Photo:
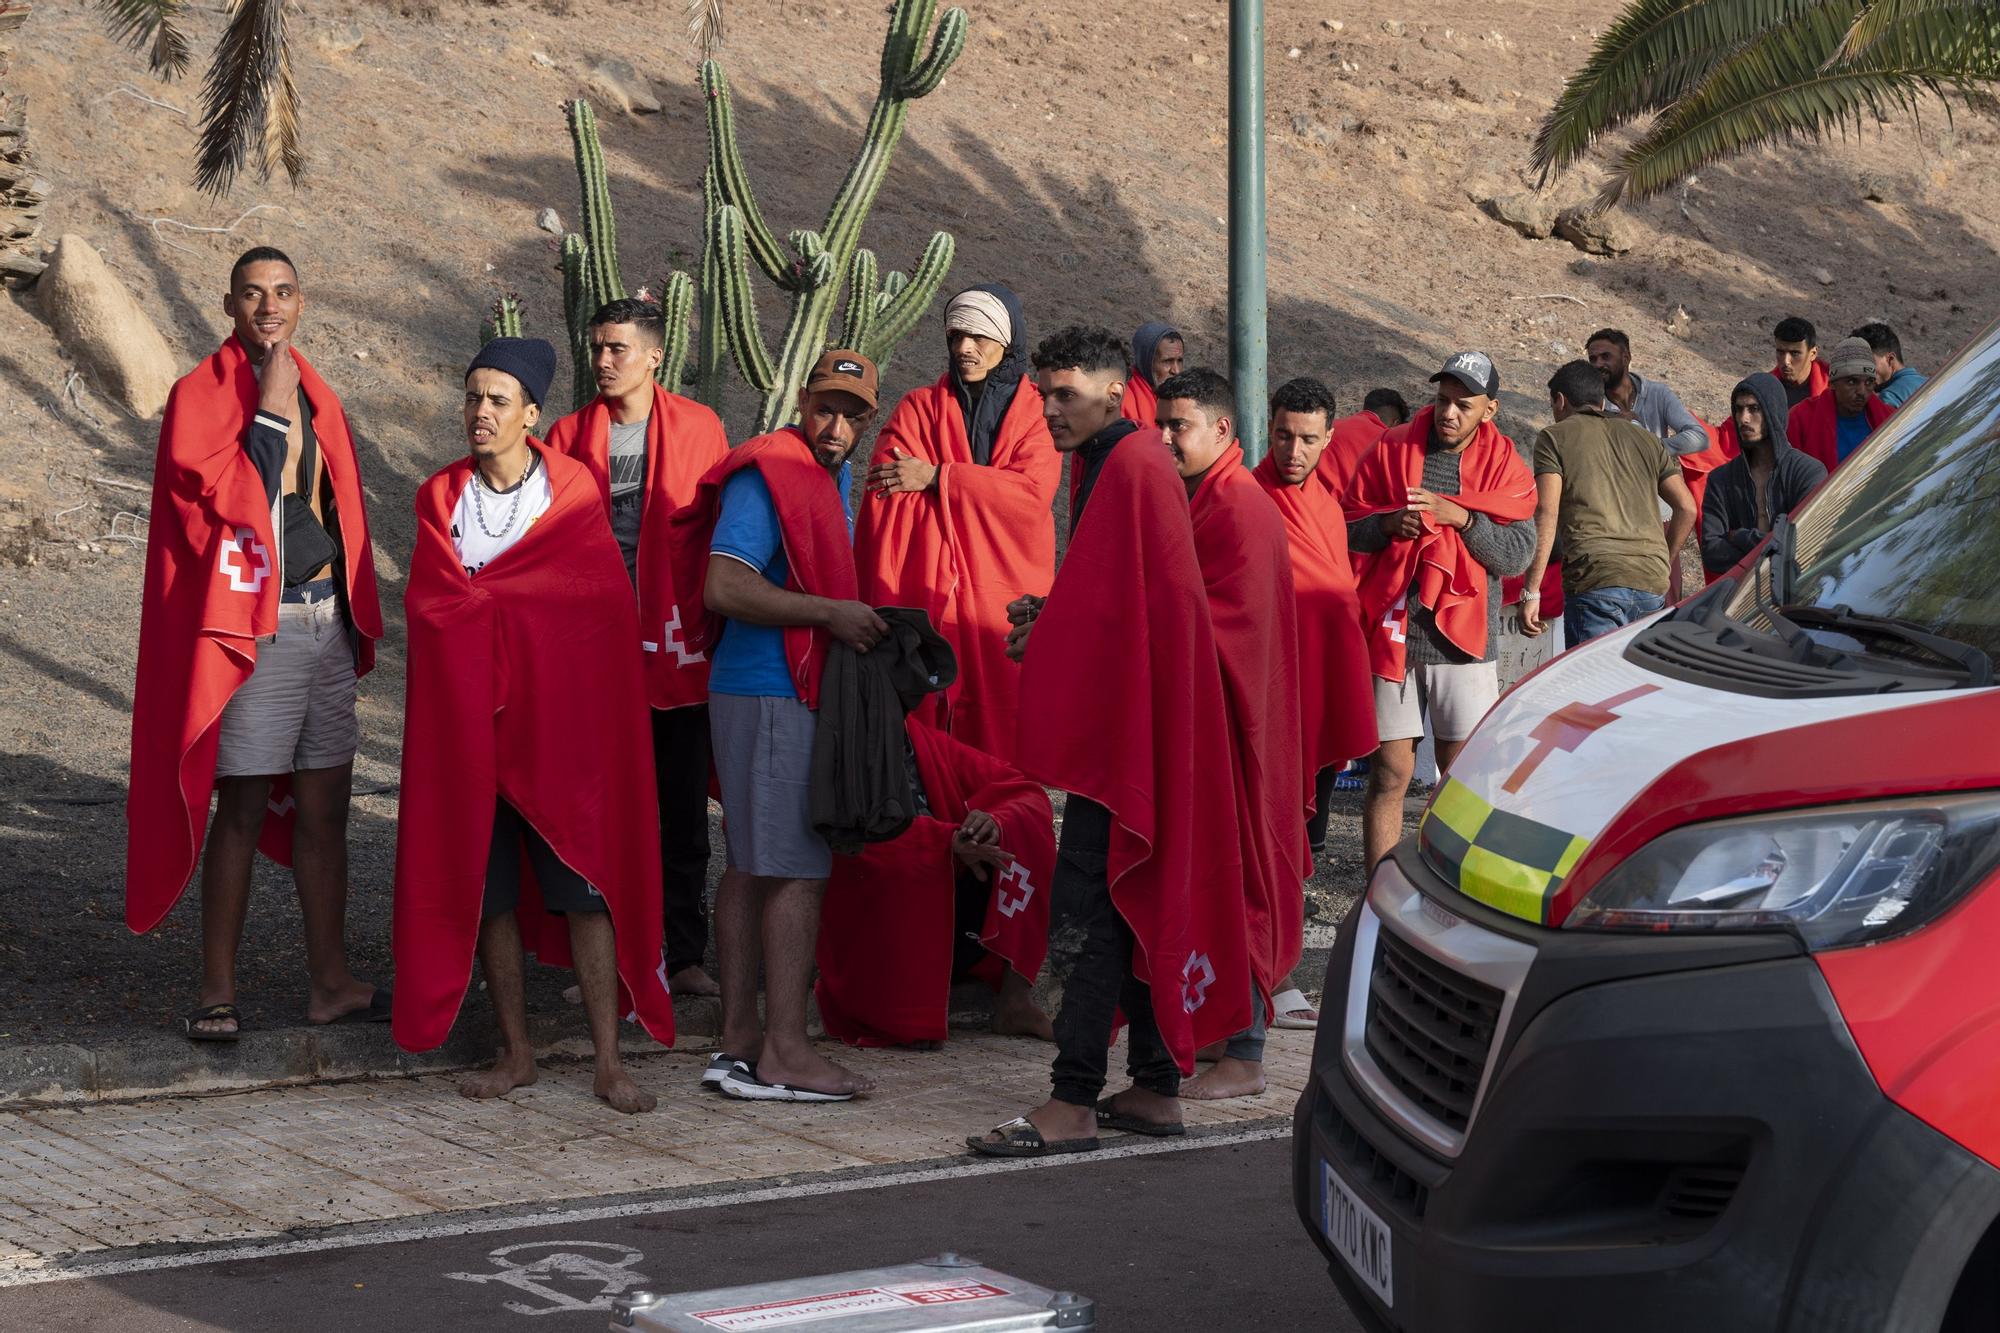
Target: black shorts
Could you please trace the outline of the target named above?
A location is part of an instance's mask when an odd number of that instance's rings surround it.
[[[550,846],[508,802],[497,798],[482,909],[482,920],[516,910],[520,901],[523,855],[534,870],[544,908],[551,913],[604,912],[609,908],[602,896],[558,857]]]

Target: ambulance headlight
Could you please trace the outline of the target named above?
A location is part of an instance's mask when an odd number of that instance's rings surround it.
[[[1793,930],[1814,950],[1875,941],[1912,930],[1940,914],[2000,866],[2000,797],[1984,794],[1900,800],[1789,811],[1690,825],[1660,836],[1610,872],[1567,917],[1565,928],[1625,931]]]

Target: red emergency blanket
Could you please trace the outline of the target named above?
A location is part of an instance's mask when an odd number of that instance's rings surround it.
[[[1422,606],[1432,611],[1440,633],[1464,652],[1482,658],[1487,650],[1488,573],[1468,551],[1459,532],[1425,516],[1422,535],[1412,540],[1392,539],[1382,551],[1361,554],[1357,563],[1358,590],[1374,675],[1391,680],[1404,679],[1410,593],[1413,587]],[[1461,491],[1449,498],[1470,511],[1507,523],[1532,518],[1537,501],[1534,480],[1511,440],[1486,421],[1460,455]],[[1409,489],[1421,487],[1425,452],[1435,408],[1425,407],[1411,421],[1386,433],[1358,470],[1346,501],[1345,517],[1350,523],[1372,514],[1396,513],[1406,509]]]
[[[242,447],[259,399],[258,374],[234,335],[175,384],[166,407],[157,453],[140,617],[138,664],[133,697],[125,919],[134,932],[149,931],[169,913],[191,878],[207,824],[222,710],[255,668],[258,638],[276,633],[282,574],[271,509],[258,470]],[[340,401],[301,354],[294,352],[336,513],[349,608],[357,635],[357,673],[367,673],[383,631],[369,531],[353,442]],[[259,846],[280,863],[290,864],[292,804],[283,779],[273,791]]]
[[[803,433],[793,426],[749,441],[730,450],[698,483],[694,499],[672,519],[672,557],[676,602],[685,612],[683,624],[689,652],[707,653],[721,632],[723,617],[708,610],[704,593],[710,542],[721,511],[721,490],[729,478],[745,467],[757,467],[768,488],[777,514],[789,571],[790,588],[834,600],[858,600],[858,582],[842,499],[827,471],[817,462]],[[784,629],[785,651],[800,700],[816,711],[830,635],[822,628],[790,625]]]
[[[673,514],[693,499],[698,481],[729,452],[721,421],[709,408],[655,386],[647,430],[647,459],[637,567],[640,648],[650,706],[660,710],[707,703],[708,665],[705,654],[688,651],[680,607],[673,594],[669,526]],[[608,510],[610,499],[609,464],[610,411],[602,396],[555,423],[548,433],[547,445],[584,463],[594,477]]]
[[[974,461],[962,410],[948,375],[903,397],[876,440],[875,455],[887,459],[895,449],[937,467],[936,485],[929,491],[865,495],[856,516],[854,554],[862,599],[873,605],[922,608],[954,650],[959,665],[958,681],[924,708],[946,731],[975,748],[1003,756],[1013,747],[1021,668],[1005,654],[1008,604],[1025,593],[1046,596],[1055,574],[1055,533],[1052,506],[1062,471],[1034,384],[1020,380],[997,434],[988,465]]]
[[[1344,501],[1349,486],[1362,461],[1389,428],[1374,412],[1364,411],[1333,421],[1330,427],[1328,444],[1316,468],[1336,501]]]
[[[1322,473],[1316,470],[1299,486],[1286,485],[1268,455],[1251,474],[1271,497],[1284,521],[1297,603],[1301,727],[1306,777],[1310,780],[1320,769],[1373,752],[1378,742],[1373,704],[1372,678],[1341,506]]]
[[[1242,850],[1245,921],[1251,974],[1267,1005],[1300,957],[1303,925],[1303,887],[1312,870],[1304,823],[1313,798],[1313,774],[1306,769],[1300,706],[1299,618],[1286,531],[1272,499],[1244,466],[1241,446],[1233,443],[1204,476],[1189,504],[1196,550],[1203,575],[1230,722],[1234,799]]]
[[[598,491],[585,465],[533,441],[548,472],[553,503],[523,538],[468,577],[450,535],[453,509],[473,470],[463,458],[431,477],[417,494],[418,535],[405,597],[409,641],[393,921],[396,978],[392,1033],[405,1050],[430,1050],[446,1038],[463,1000],[476,952],[496,795],[505,799],[566,864],[604,896],[616,932],[618,973],[629,1007],[656,1040],[673,1042],[674,1018],[662,954],[662,902],[653,759],[640,661],[630,648],[638,626],[631,588]],[[526,950],[560,966],[570,959],[565,918],[545,911],[526,866],[517,916]]]
[[[1838,454],[1838,409],[1830,387],[1800,403],[1789,411],[1787,437],[1792,445],[1822,463],[1831,475],[1842,462]],[[1894,410],[1872,393],[1864,406],[1870,435],[1892,415]]]
[[[929,810],[894,840],[869,845],[860,856],[836,856],[821,915],[816,995],[826,1031],[858,1046],[902,1045],[946,1039],[956,924],[956,886],[963,869],[951,850],[952,835],[971,809],[991,815],[1002,830],[999,845],[1016,858],[1007,869],[988,874],[986,913],[978,931],[981,944],[1005,966],[1033,982],[1047,952],[1049,900],[1056,854],[1052,807],[1044,789],[1007,764],[913,718],[906,725]]]
[[[1097,802],[1113,817],[1107,870],[1113,902],[1137,935],[1133,971],[1148,984],[1162,1037],[1183,1071],[1192,1071],[1195,1049],[1248,1026],[1252,983],[1245,940],[1241,858],[1233,804],[1222,799],[1221,783],[1230,771],[1230,732],[1216,649],[1185,491],[1158,431],[1146,428],[1119,440],[1103,463],[1091,494],[1092,523],[1078,528],[1031,636],[1024,665],[1016,763],[1030,778]]]

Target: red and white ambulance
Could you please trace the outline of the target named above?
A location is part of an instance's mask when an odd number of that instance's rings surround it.
[[[1311,1080],[1296,1110],[1294,1201],[1366,1327],[1415,1333],[1995,1330],[2000,1317],[2000,688],[2000,325],[1995,325],[1903,408],[1737,571],[1677,608],[1571,651],[1522,681],[1485,717],[1411,837],[1376,868],[1332,955]]]

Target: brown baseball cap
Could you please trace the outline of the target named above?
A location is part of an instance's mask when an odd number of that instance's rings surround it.
[[[858,352],[843,348],[833,348],[825,352],[815,364],[805,387],[807,392],[837,391],[849,393],[861,399],[872,409],[878,405],[879,374],[874,362]]]

